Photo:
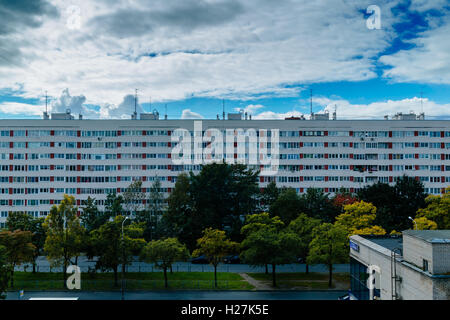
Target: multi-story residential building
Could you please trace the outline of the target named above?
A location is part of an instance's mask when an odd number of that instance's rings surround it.
[[[51,118],[44,114],[44,120],[0,120],[0,227],[4,224],[9,211],[24,211],[36,216],[45,216],[53,205],[60,202],[64,194],[74,195],[79,206],[90,196],[97,199],[99,205],[103,206],[108,192],[122,192],[134,180],[142,180],[143,192],[148,192],[157,177],[166,196],[173,190],[178,173],[192,171],[198,174],[205,159],[211,159],[209,155],[196,154],[212,140],[211,128],[224,135],[226,141],[220,142],[227,162],[244,162],[254,169],[261,170],[259,184],[262,189],[272,180],[279,186],[292,187],[300,193],[306,192],[308,188],[320,188],[331,194],[342,188],[354,193],[360,188],[378,181],[392,183],[404,174],[415,177],[424,183],[426,192],[439,195],[450,183],[450,121],[440,120],[423,120],[423,117],[399,116],[391,120],[333,120],[315,115],[314,120],[295,119],[277,120],[252,120],[231,114],[228,120],[159,120],[156,115],[141,114],[139,121],[135,114],[131,120],[96,120],[76,119],[68,114],[53,114]],[[181,152],[175,147],[184,145],[192,146],[193,154],[183,151],[190,160],[180,164],[173,156]]]

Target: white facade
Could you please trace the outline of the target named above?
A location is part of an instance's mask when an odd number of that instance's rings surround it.
[[[374,286],[379,292],[379,299],[384,300],[450,300],[450,230],[405,230],[399,245],[392,245],[391,240],[382,237],[360,236],[356,235],[350,237],[351,244],[350,257],[366,267],[376,270],[372,277]],[[360,270],[354,266],[355,262],[351,260],[352,297],[368,298],[366,288],[361,289],[356,278],[362,279],[361,284],[366,279],[359,274]],[[370,278],[366,283],[370,289]],[[394,258],[393,251],[397,252]]]
[[[174,187],[177,175],[184,171],[200,172],[200,165],[175,165],[172,160],[171,153],[175,144],[172,132],[180,127],[194,133],[194,120],[73,120],[0,120],[0,223],[4,223],[9,211],[25,211],[38,216],[45,216],[53,204],[57,204],[65,193],[74,195],[79,205],[90,196],[96,198],[102,206],[108,192],[121,192],[134,180],[141,179],[147,192],[156,176],[161,180],[163,191],[168,195]],[[428,193],[439,194],[450,184],[450,121],[416,120],[201,120],[203,131],[214,128],[222,132],[229,129],[279,130],[279,164],[276,175],[267,175],[262,171],[259,182],[262,189],[274,179],[278,186],[294,187],[299,193],[306,192],[307,188],[322,188],[326,192],[333,193],[343,187],[353,192],[366,185],[378,181],[394,183],[397,178],[405,174],[422,180]],[[236,156],[227,158],[227,162],[249,159]],[[237,154],[238,145],[231,143],[232,150]],[[261,165],[251,165],[256,169],[261,169]],[[262,146],[259,140],[258,147]]]

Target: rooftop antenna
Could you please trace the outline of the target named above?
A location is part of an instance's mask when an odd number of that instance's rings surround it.
[[[222,102],[223,102],[223,120],[225,120],[225,105],[224,98]]]
[[[168,116],[167,113],[167,104],[165,104],[165,119],[166,121]]]
[[[135,89],[135,108],[134,112],[136,115],[137,109],[137,93],[138,89]]]
[[[46,112],[45,110],[46,114],[48,112],[47,108],[47,104],[48,98],[47,91],[45,91],[45,95],[46,93],[45,98],[45,102],[46,110],[45,108]]]
[[[421,113],[423,113],[423,90],[421,90],[420,93],[421,108]]]
[[[311,118],[313,116],[312,105],[312,89],[310,89],[310,110]]]

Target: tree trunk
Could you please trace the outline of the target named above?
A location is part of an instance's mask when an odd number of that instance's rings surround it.
[[[333,267],[332,269],[332,264],[329,264],[329,281],[328,285],[330,289],[332,286],[332,273]]]
[[[118,285],[118,265],[117,265],[113,268],[114,274],[114,286],[117,287]]]
[[[217,265],[214,265],[214,274],[215,284],[215,288],[217,288]]]
[[[11,288],[15,287],[14,286],[14,270],[15,266],[14,265],[11,271]]]
[[[164,267],[163,271],[164,269],[165,288],[167,289],[168,287],[167,270],[167,267]]]
[[[268,264],[265,264],[265,274],[266,274],[270,273],[268,271]]]
[[[307,275],[309,272],[309,266],[306,262],[306,270],[305,271]]]
[[[67,262],[68,261],[64,260],[63,273],[63,288],[67,288],[66,284],[67,276]]]
[[[274,264],[272,264],[272,273],[273,283],[273,287],[276,287],[276,265]]]
[[[32,273],[35,274],[36,272],[36,263],[34,260],[32,267],[33,265]]]
[[[171,264],[170,269],[170,273],[172,274],[173,273],[173,269]]]

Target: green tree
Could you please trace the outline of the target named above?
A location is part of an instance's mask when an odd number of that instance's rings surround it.
[[[19,230],[26,231],[30,231],[32,234],[32,243],[36,249],[34,252],[33,267],[33,273],[37,272],[36,271],[36,260],[43,252],[46,234],[43,225],[45,218],[36,218],[26,213],[22,212],[10,212],[7,219],[6,223],[10,231]]]
[[[172,191],[167,200],[168,204],[167,210],[164,213],[162,219],[162,224],[167,227],[165,232],[167,237],[176,237],[183,243],[187,244],[190,249],[194,248],[196,239],[200,237],[197,233],[197,231],[201,226],[201,221],[194,219],[195,206],[191,195],[190,184],[190,179],[188,175],[182,172],[177,178],[174,189]]]
[[[306,273],[309,273],[309,265],[307,262],[307,258],[309,254],[309,245],[312,241],[312,237],[313,229],[321,224],[321,222],[319,219],[313,218],[308,217],[306,214],[302,213],[296,219],[291,221],[288,227],[288,229],[297,235],[300,239],[298,250],[298,257],[301,257],[306,264]]]
[[[326,264],[329,271],[329,287],[332,287],[332,283],[333,265],[339,263],[345,263],[348,259],[348,239],[346,230],[340,226],[329,223],[323,223],[313,229],[313,238],[309,246],[309,254],[307,258],[308,263],[313,264]]]
[[[156,178],[151,187],[150,190],[147,209],[143,210],[138,213],[136,219],[141,222],[145,223],[144,233],[144,237],[146,241],[151,241],[156,235],[157,227],[157,223],[162,216],[164,211],[164,196],[161,190],[161,183],[159,178]]]
[[[115,217],[123,214],[124,210],[122,206],[123,202],[124,204],[123,196],[115,193],[109,193],[106,200],[105,201],[105,213],[108,218],[111,217]]]
[[[324,193],[322,189],[316,188],[308,188],[306,193],[301,196],[301,198],[303,205],[301,212],[305,213],[309,216],[319,219],[325,222],[333,222],[335,218],[339,213],[338,209],[334,206],[333,201],[329,197],[329,195]]]
[[[63,266],[63,276],[64,286],[66,286],[67,272],[66,270],[69,264],[77,264],[78,256],[80,256],[84,243],[86,237],[85,228],[82,226],[77,214],[77,208],[75,205],[75,200],[73,196],[64,195],[64,197],[60,204],[51,208],[50,213],[46,218],[44,224],[47,234],[44,246],[44,250],[47,254],[47,259],[52,266]]]
[[[126,208],[129,213],[136,216],[139,211],[143,210],[144,206],[143,205],[143,200],[145,200],[146,196],[145,192],[142,191],[142,181],[138,180],[131,183],[125,190],[123,194],[123,202]]]
[[[14,287],[14,271],[15,267],[24,263],[32,262],[34,257],[34,253],[36,248],[32,243],[32,233],[29,231],[14,230],[16,231],[6,231],[0,232],[0,245],[6,248],[5,254],[6,262],[9,267],[11,283],[11,287]]]
[[[82,211],[80,216],[82,224],[85,227],[87,232],[91,232],[93,230],[99,228],[103,224],[109,219],[109,215],[105,212],[101,213],[98,209],[96,199],[92,198],[89,196],[86,202],[84,207],[80,207]]]
[[[382,227],[373,225],[373,224],[376,219],[376,214],[377,208],[373,204],[362,201],[358,201],[349,205],[344,205],[344,213],[340,214],[336,219],[335,224],[341,226],[347,232],[348,236],[356,234],[366,234],[383,235],[387,233]]]
[[[272,181],[261,191],[260,200],[260,211],[263,212],[269,212],[271,206],[278,198],[280,193],[280,189],[279,189],[274,181]]]
[[[438,229],[437,223],[424,217],[418,217],[414,219],[415,225],[417,225],[417,230],[434,230]]]
[[[297,257],[296,257],[300,243],[299,237],[294,233],[288,230],[282,229],[277,225],[267,225],[253,230],[247,234],[244,240],[241,244],[241,257],[247,263],[254,266],[262,266],[268,264],[272,265],[272,276],[273,286],[276,287],[276,266],[291,263],[296,261]]]
[[[122,224],[125,218],[122,216],[116,216],[113,221],[108,221],[97,229],[93,230],[90,234],[94,252],[97,257],[96,268],[103,271],[108,270],[112,270],[114,274],[114,280],[115,286],[118,286],[118,269],[120,265],[124,266],[131,263],[133,255],[138,255],[145,245],[145,241],[142,237],[143,233],[143,228],[141,224],[135,223],[128,224],[124,223],[124,237],[122,242]]]
[[[448,187],[445,192],[442,196],[432,195],[428,196],[425,201],[427,206],[424,208],[422,208],[417,211],[416,220],[419,218],[425,218],[432,221],[436,223],[437,229],[443,229],[447,230],[450,229],[450,187]]]
[[[203,236],[197,240],[197,244],[198,248],[193,252],[193,256],[197,257],[201,255],[205,255],[210,263],[214,267],[214,271],[215,287],[217,287],[217,267],[219,263],[221,263],[224,257],[229,254],[237,252],[238,248],[238,243],[230,241],[226,236],[225,232],[217,229],[208,228],[203,231]]]
[[[8,286],[10,275],[10,269],[8,265],[6,257],[7,257],[7,250],[4,246],[0,245],[0,299],[4,300],[6,298],[6,294]]]
[[[293,188],[286,188],[282,189],[278,197],[272,204],[270,207],[270,213],[272,217],[278,216],[286,224],[295,219],[301,213],[304,206],[304,202],[301,198]]]
[[[186,261],[189,257],[189,252],[185,245],[181,244],[176,238],[168,238],[163,240],[154,240],[148,243],[143,249],[141,255],[141,259],[149,263],[154,263],[156,267],[163,270],[164,274],[165,284],[165,288],[169,287],[168,286],[167,269],[171,268],[173,263],[177,261]]]

